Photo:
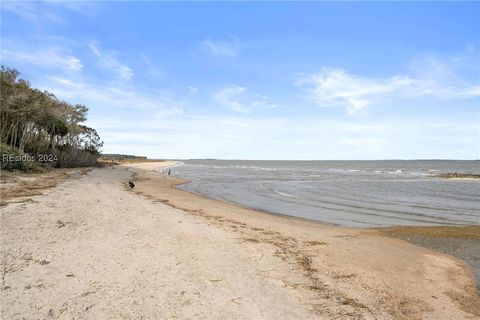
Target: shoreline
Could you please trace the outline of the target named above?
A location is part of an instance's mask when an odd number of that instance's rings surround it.
[[[470,269],[459,259],[369,230],[352,229],[246,209],[174,188],[179,179],[152,170],[169,162],[127,164],[95,169],[74,179],[68,179],[23,203],[10,203],[0,208],[2,251],[1,315],[5,318],[163,318],[334,319],[475,319],[480,317],[480,299]],[[128,180],[135,180],[136,187],[132,191],[128,186]]]
[[[189,182],[178,178],[165,175],[157,171],[148,172],[148,169],[139,164],[128,169],[134,173],[141,182],[136,192],[151,199],[156,199],[175,208],[181,209],[191,213],[207,216],[209,220],[213,217],[248,224],[254,229],[270,229],[292,238],[298,239],[305,243],[330,243],[334,239],[353,239],[357,242],[364,241],[370,245],[378,246],[378,242],[386,242],[388,249],[379,246],[380,251],[375,252],[381,256],[385,254],[384,250],[393,250],[401,254],[405,254],[404,250],[416,252],[414,260],[420,256],[431,255],[437,257],[444,257],[455,260],[462,257],[453,258],[452,253],[438,250],[433,251],[433,247],[390,234],[384,231],[388,228],[374,228],[362,229],[343,227],[291,216],[281,215],[243,207],[231,203],[213,199],[189,191],[176,188],[176,186]],[[480,311],[477,305],[479,301],[478,289],[472,269],[467,266],[463,260],[457,260],[456,265],[462,265],[470,284],[465,287],[472,296],[458,299],[466,310],[474,311],[476,315],[480,317]],[[360,247],[368,253],[373,250],[357,243],[352,245],[358,249]],[[343,264],[353,259],[351,252],[349,257],[338,258]],[[421,227],[417,232],[422,233],[422,229],[427,229],[431,227]],[[322,232],[322,237],[315,236],[318,232]],[[387,253],[388,259],[395,259]],[[341,249],[348,252],[351,248],[347,248]],[[361,253],[355,254],[360,259]],[[163,163],[162,166],[168,166],[168,163]],[[376,260],[380,257],[369,257]],[[402,263],[409,262],[402,259]],[[394,270],[397,266],[391,266]],[[433,293],[431,297],[437,297]],[[346,276],[341,274],[340,278]],[[152,190],[153,185],[156,190]],[[330,247],[334,245],[326,245]]]
[[[480,225],[456,225],[420,226],[411,225],[374,227],[364,228],[348,227],[311,219],[262,210],[246,206],[230,201],[214,199],[202,194],[183,189],[179,189],[178,187],[192,182],[177,177],[173,177],[179,182],[173,183],[171,188],[213,201],[217,201],[248,210],[254,211],[260,214],[265,214],[288,219],[297,219],[301,221],[328,226],[362,231],[373,232],[393,238],[397,238],[422,247],[430,249],[456,257],[467,263],[474,275],[477,287],[480,293]],[[172,168],[178,166],[179,161],[168,161],[159,168]],[[455,180],[476,180],[479,178],[461,177],[459,178],[444,178]],[[160,174],[165,174],[155,169],[152,170]],[[435,230],[441,230],[441,232],[435,232]]]
[[[404,240],[416,245],[427,248],[453,256],[467,263],[471,269],[476,279],[477,290],[480,292],[480,226],[440,226],[420,227],[416,226],[375,228],[375,230],[384,235]]]

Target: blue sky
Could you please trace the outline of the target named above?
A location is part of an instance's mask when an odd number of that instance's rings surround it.
[[[424,159],[429,158],[480,159],[480,3],[452,2],[409,3],[259,2],[37,2],[3,1],[1,10],[2,64],[19,70],[34,86],[51,91],[58,97],[73,103],[82,103],[90,107],[88,124],[96,128],[105,142],[103,152],[145,155],[154,158],[293,159]]]

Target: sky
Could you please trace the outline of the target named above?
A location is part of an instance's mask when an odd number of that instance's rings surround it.
[[[35,87],[50,91],[59,98],[75,104],[80,103],[89,107],[88,125],[96,128],[104,141],[103,152],[142,155],[152,158],[188,159],[193,158],[298,160],[411,159],[480,159],[480,2],[219,2],[66,2],[1,1],[1,64],[15,69]]]

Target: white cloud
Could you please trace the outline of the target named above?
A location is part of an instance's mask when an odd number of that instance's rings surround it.
[[[80,14],[85,15],[90,15],[95,12],[100,3],[93,1],[53,1],[49,0],[47,1],[43,1],[43,3],[51,7],[51,8],[55,8],[67,10]]]
[[[59,84],[69,87],[74,87],[81,88],[82,86],[82,84],[74,82],[72,80],[58,76],[49,76],[47,78]]]
[[[446,158],[471,159],[478,156],[478,150],[476,134],[478,126],[474,119],[457,119],[453,122],[432,119],[430,123],[410,119],[386,121],[382,123],[374,122],[361,122],[351,119],[346,120],[324,119],[299,120],[279,118],[259,119],[250,117],[202,116],[184,115],[155,118],[147,117],[133,121],[114,121],[110,118],[106,119],[93,119],[95,127],[99,129],[106,142],[106,152],[128,152],[160,158],[213,158],[236,159],[295,159],[299,160],[318,159],[371,159]],[[137,123],[143,123],[140,128]]]
[[[478,76],[465,77],[463,72],[456,70],[461,68],[460,63],[466,59],[453,58],[444,60],[429,56],[416,59],[409,65],[409,72],[382,78],[368,77],[350,74],[346,70],[338,69],[324,69],[318,73],[303,75],[296,81],[297,85],[306,87],[310,98],[323,107],[345,107],[348,113],[352,114],[375,104],[396,99],[406,98],[415,99],[423,96],[438,99],[467,99],[480,95],[480,86],[478,82]],[[480,72],[477,65],[472,73]]]
[[[193,86],[188,86],[188,90],[187,95],[190,96],[194,95],[200,90],[197,87]]]
[[[115,52],[104,52],[99,49],[96,44],[90,43],[89,46],[90,49],[98,59],[99,63],[105,68],[110,70],[117,74],[121,77],[125,79],[131,79],[134,75],[132,69],[118,61],[115,56]]]
[[[463,93],[463,95],[468,96],[475,96],[480,97],[480,85],[476,86],[473,86],[469,88],[466,89]]]
[[[475,52],[468,53],[441,58],[429,55],[419,57],[413,60],[409,65],[408,71],[411,72],[416,81],[409,92],[413,95],[428,95],[437,97],[442,99],[455,98],[469,98],[478,96],[478,89],[480,86],[480,60]]]
[[[214,95],[214,100],[223,106],[227,107],[230,109],[240,112],[249,112],[250,108],[247,106],[242,104],[236,100],[237,97],[245,92],[248,88],[239,86],[232,85],[219,90]]]
[[[148,92],[141,92],[137,91],[131,86],[118,87],[108,83],[104,83],[91,79],[84,80],[82,77],[70,78],[63,76],[49,76],[44,81],[34,85],[53,93],[58,97],[73,103],[83,103],[89,106],[99,109],[105,108],[113,111],[119,108],[138,110],[149,110],[149,112],[166,115],[181,114],[184,108],[184,102],[167,93],[150,91]]]
[[[346,106],[348,112],[353,113],[369,106],[375,101],[412,85],[413,79],[406,77],[396,76],[385,79],[373,79],[350,75],[346,71],[338,69],[332,69],[330,70],[325,70],[317,74],[310,75],[302,79],[299,83],[310,85],[309,91],[313,99],[320,105],[325,107]]]
[[[58,48],[49,48],[40,50],[24,51],[3,49],[2,54],[2,60],[20,64],[30,64],[40,66],[45,66],[67,70],[80,71],[83,67],[82,61],[74,56],[65,53]]]
[[[257,108],[262,107],[277,107],[267,103],[268,98],[263,96],[255,95],[251,95],[247,94],[247,88],[242,86],[234,85],[228,85],[216,91],[213,96],[214,101],[220,105],[229,109],[239,112],[244,113],[248,113]]]
[[[143,53],[139,55],[143,58],[142,59],[146,66],[146,74],[156,78],[164,78],[166,75],[165,71],[162,67],[162,66],[156,63],[152,62],[152,60],[145,54]]]
[[[42,10],[42,6],[38,2],[16,1],[2,1],[1,6],[2,10],[5,10],[13,13],[25,20],[35,24],[39,24],[43,21],[47,20],[53,22],[60,23],[64,21],[60,16],[48,11]]]
[[[63,24],[67,22],[63,15],[63,10],[73,12],[84,15],[91,15],[95,10],[97,4],[92,1],[29,1],[19,0],[13,1],[1,1],[1,9],[15,14],[27,21],[36,25],[40,25],[46,22],[57,24]]]
[[[205,51],[214,56],[222,58],[229,58],[237,56],[238,50],[238,46],[237,41],[216,41],[208,39],[201,43],[201,46]]]

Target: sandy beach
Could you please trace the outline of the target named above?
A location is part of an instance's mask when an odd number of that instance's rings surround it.
[[[472,271],[458,258],[395,238],[385,236],[376,230],[349,229],[264,213],[217,201],[173,188],[184,181],[152,171],[157,167],[174,165],[169,161],[139,163],[94,169],[87,173],[60,181],[58,185],[22,202],[4,204],[1,208],[2,267],[1,319],[480,319],[480,301]],[[131,178],[137,184],[133,192],[126,184]]]

